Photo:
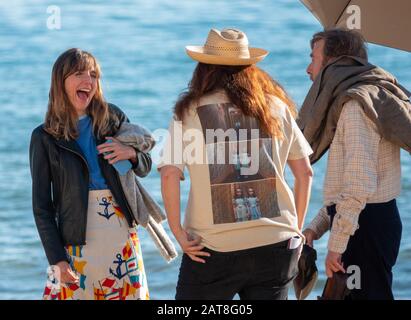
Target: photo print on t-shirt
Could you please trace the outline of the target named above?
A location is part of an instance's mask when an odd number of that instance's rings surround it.
[[[261,129],[257,119],[244,115],[240,108],[231,103],[219,103],[206,105],[198,107],[197,111],[201,124],[205,141],[209,170],[214,224],[233,223],[255,220],[262,218],[274,218],[280,216],[280,211],[278,205],[276,187],[276,176],[272,161],[272,138]],[[217,136],[223,132],[224,136]],[[257,130],[258,135],[254,136]]]

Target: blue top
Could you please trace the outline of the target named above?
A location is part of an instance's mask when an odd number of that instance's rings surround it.
[[[88,164],[90,177],[89,186],[89,190],[101,190],[108,189],[106,182],[102,174],[100,167],[98,163],[98,151],[96,147],[96,142],[95,138],[93,134],[92,123],[90,116],[86,115],[79,118],[78,126],[79,136],[76,140],[80,147],[85,157]]]

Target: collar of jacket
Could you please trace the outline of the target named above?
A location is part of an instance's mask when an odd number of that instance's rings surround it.
[[[69,140],[61,139],[57,139],[53,137],[57,145],[61,146],[74,152],[79,153],[84,159],[85,157],[81,149],[76,140]],[[96,144],[97,146],[105,142],[105,139],[97,138],[96,139]],[[42,128],[47,134],[49,134],[45,129],[43,123]]]
[[[61,146],[74,152],[78,153],[84,157],[83,153],[80,147],[76,141],[77,140],[69,140],[61,139],[57,139],[53,137],[57,145]],[[43,124],[42,129],[48,134],[49,134],[45,129]]]

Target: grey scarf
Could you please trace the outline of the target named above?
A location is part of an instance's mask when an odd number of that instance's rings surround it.
[[[328,149],[334,137],[338,120],[345,102],[352,99],[357,100],[362,106],[366,115],[375,123],[382,137],[411,153],[411,104],[409,99],[410,93],[398,83],[394,77],[384,70],[369,63],[361,58],[346,56],[342,56],[325,66],[312,85],[300,111],[297,122],[314,152],[310,157],[311,162],[316,163]]]
[[[168,236],[161,223],[167,218],[162,209],[144,188],[139,181],[133,170],[129,170],[124,176],[119,176],[122,187],[128,203],[137,222],[147,230],[156,246],[159,250],[161,255],[169,262],[177,257],[177,252],[172,242]],[[149,131],[139,125],[123,122],[115,137],[121,142],[137,149],[138,151],[146,153],[150,151],[155,146],[155,140]]]

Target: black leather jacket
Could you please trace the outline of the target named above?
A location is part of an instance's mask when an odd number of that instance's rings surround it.
[[[63,139],[58,140],[46,132],[42,124],[33,131],[30,146],[30,166],[32,178],[32,202],[35,221],[50,266],[67,259],[64,246],[71,245],[86,245],[87,211],[88,207],[89,175],[88,165],[80,148],[75,140],[67,141]],[[102,155],[98,155],[98,161],[104,178],[117,203],[123,212],[130,226],[134,224],[134,219],[121,186],[120,181],[115,168],[104,159]],[[137,151],[137,163],[133,167],[134,172],[141,177],[145,176],[150,172],[152,163],[150,155]],[[109,104],[110,112],[114,113],[116,121],[112,121],[110,136],[115,134],[123,121],[129,121],[124,113],[116,106]],[[97,145],[103,143],[106,139],[97,139]]]

